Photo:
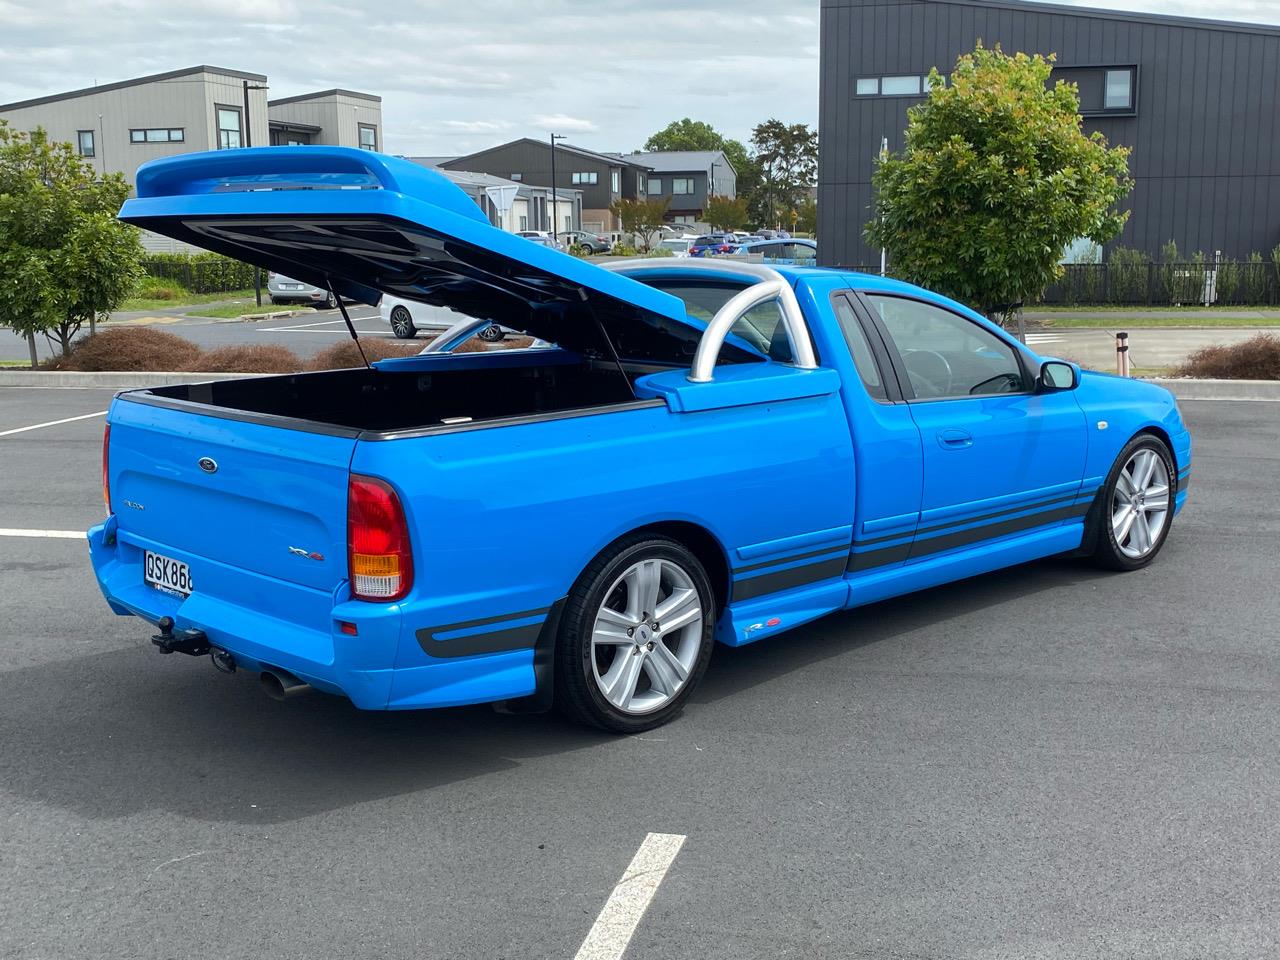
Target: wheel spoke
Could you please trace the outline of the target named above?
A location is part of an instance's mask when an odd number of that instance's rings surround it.
[[[1115,534],[1115,539],[1118,544],[1123,544],[1135,522],[1139,512],[1131,508],[1126,508],[1125,515],[1117,525],[1113,519],[1113,527]]]
[[[1151,547],[1151,532],[1145,514],[1140,511],[1135,514],[1133,526],[1133,546],[1141,553],[1146,553]]]
[[[660,560],[645,560],[636,565],[627,575],[627,583],[628,597],[627,614],[638,621],[644,616],[653,614],[657,606],[660,583]]]
[[[1169,493],[1169,488],[1168,484],[1156,484],[1147,488],[1144,494],[1147,502],[1145,507],[1148,511],[1154,509],[1164,509],[1167,505],[1166,501]]]
[[[673,590],[671,595],[659,605],[653,614],[661,630],[665,635],[679,630],[701,618],[701,608],[696,589],[689,588]]]
[[[1128,471],[1128,465],[1120,471],[1117,478],[1116,489],[1116,494],[1126,503],[1130,502],[1135,492],[1133,481]]]
[[[615,659],[604,679],[604,692],[609,701],[621,709],[626,710],[635,694],[636,688],[645,658],[620,648],[615,655]]]
[[[655,691],[667,697],[674,696],[687,674],[674,656],[659,640],[650,654],[642,658],[645,671],[649,677]]]
[[[1145,491],[1150,485],[1158,458],[1153,451],[1142,451],[1143,458],[1140,467],[1135,468],[1135,475],[1139,478],[1135,481],[1138,491]]]

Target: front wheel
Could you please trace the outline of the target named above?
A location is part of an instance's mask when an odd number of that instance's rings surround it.
[[[677,714],[706,669],[712,652],[715,609],[708,575],[696,557],[681,544],[663,537],[639,535],[622,541],[594,561],[580,577],[566,603],[557,645],[556,697],[562,711],[573,719],[617,733],[637,733],[662,725]]]
[[[1177,487],[1172,481],[1176,474],[1169,449],[1158,437],[1142,433],[1129,442],[1117,458],[1104,487],[1097,520],[1099,526],[1094,554],[1094,561],[1107,568],[1128,571],[1145,566],[1153,560],[1167,538],[1172,521]]]
[[[499,326],[495,324],[490,324],[479,331],[477,335],[483,342],[493,343],[502,341],[505,337],[505,331]]]

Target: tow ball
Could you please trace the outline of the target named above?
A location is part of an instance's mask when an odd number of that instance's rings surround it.
[[[195,656],[202,656],[209,653],[212,648],[205,633],[198,630],[183,630],[180,636],[174,633],[174,620],[170,617],[162,617],[157,624],[161,632],[150,639],[162,654],[180,653]]]

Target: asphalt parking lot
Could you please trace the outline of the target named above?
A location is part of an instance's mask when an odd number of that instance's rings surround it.
[[[80,530],[99,520],[102,391],[0,387],[0,824],[0,957],[573,958],[608,902],[653,893],[627,958],[1256,958],[1280,954],[1280,661],[1276,547],[1280,533],[1280,403],[1184,402],[1197,447],[1190,502],[1153,567],[1130,575],[1104,574],[1073,560],[1050,560],[826,619],[771,642],[716,653],[704,684],[681,719],[646,736],[614,739],[548,716],[502,717],[485,708],[371,715],[320,694],[276,704],[247,676],[222,677],[203,659],[157,656],[144,622],[112,616],[95,587],[83,541],[29,534]],[[650,833],[684,837],[665,875],[627,867]]]

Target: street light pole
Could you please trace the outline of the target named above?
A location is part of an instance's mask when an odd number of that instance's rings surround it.
[[[556,181],[555,152],[556,140],[565,139],[565,136],[551,133],[550,138],[551,183],[552,197],[552,223],[553,241],[558,247],[558,193]]]
[[[251,90],[265,90],[269,88],[264,85],[251,85],[247,79],[242,81],[243,87],[244,129],[243,146],[252,147],[252,140],[250,116],[250,99],[249,94]],[[262,303],[261,278],[261,268],[255,264],[255,293],[256,305],[260,307]]]

